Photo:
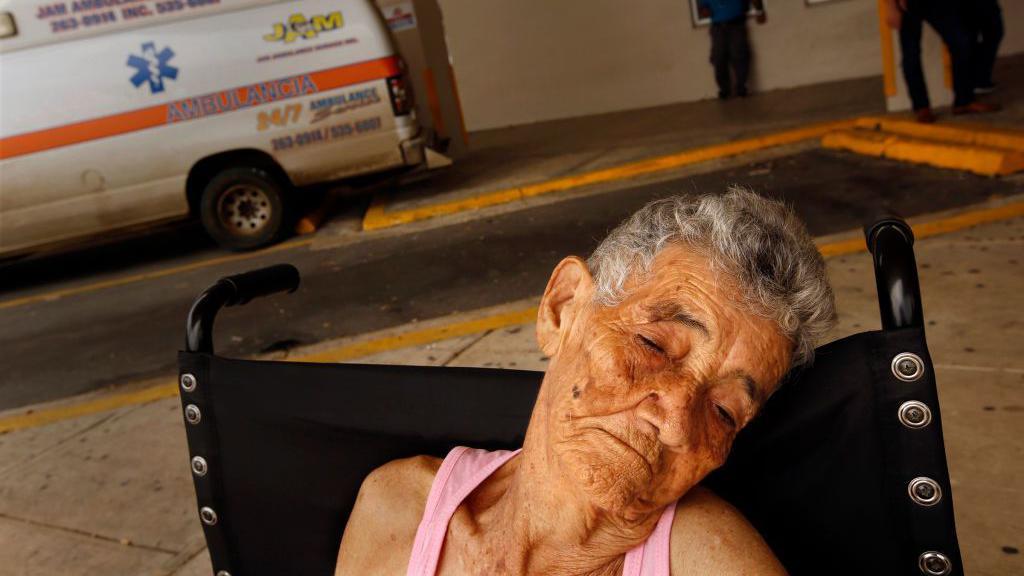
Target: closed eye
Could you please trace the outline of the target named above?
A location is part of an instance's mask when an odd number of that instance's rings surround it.
[[[652,340],[642,335],[638,334],[637,338],[642,345],[647,348],[659,354],[664,355],[666,354],[664,349]]]
[[[736,421],[729,411],[720,405],[714,404],[720,418],[731,428],[735,429],[737,425]]]

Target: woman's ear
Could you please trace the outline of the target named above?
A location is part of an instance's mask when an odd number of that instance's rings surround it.
[[[554,269],[540,303],[536,328],[538,344],[545,355],[551,358],[557,352],[566,328],[572,324],[573,315],[577,313],[583,301],[592,297],[594,283],[587,264],[580,257],[570,256],[563,259]]]

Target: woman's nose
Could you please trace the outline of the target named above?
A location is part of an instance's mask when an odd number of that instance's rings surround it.
[[[658,389],[650,391],[638,407],[638,415],[657,429],[658,439],[664,445],[670,447],[681,447],[685,441],[694,405],[694,394],[691,386],[675,386],[671,389]]]

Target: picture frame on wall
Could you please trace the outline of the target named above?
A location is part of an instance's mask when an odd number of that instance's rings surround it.
[[[691,11],[691,17],[694,28],[708,26],[711,24],[710,17],[701,17],[697,0],[689,0]],[[748,16],[754,16],[758,14],[758,12],[752,5],[747,14]],[[806,1],[817,3],[822,2],[833,1],[835,0],[808,0]],[[768,0],[762,0],[762,4],[767,11]]]

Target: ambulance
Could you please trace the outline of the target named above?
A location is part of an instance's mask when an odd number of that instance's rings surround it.
[[[148,223],[194,217],[220,245],[241,251],[273,243],[289,230],[303,185],[424,164],[424,141],[414,113],[408,85],[384,20],[369,0],[0,0],[0,257],[12,256]]]

